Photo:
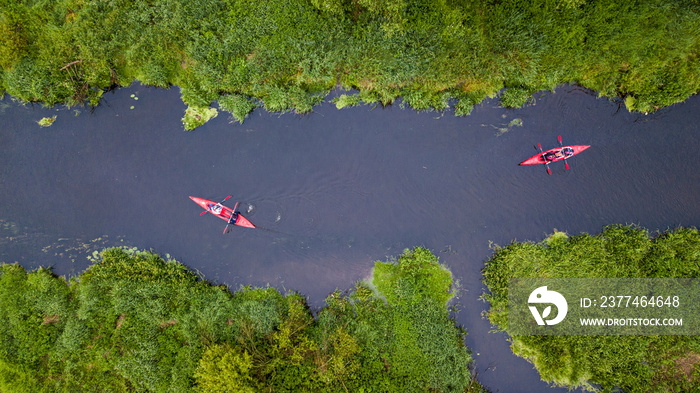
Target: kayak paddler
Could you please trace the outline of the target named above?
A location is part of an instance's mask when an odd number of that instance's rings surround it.
[[[229,221],[229,223],[234,224],[235,224],[238,219],[239,213],[240,212],[233,212]]]
[[[557,151],[551,152],[545,154],[544,157],[546,161],[553,161],[556,159],[563,157],[561,150]]]
[[[557,159],[563,158],[571,156],[574,152],[572,148],[568,147],[559,150],[547,153],[544,156],[547,161],[553,161]]]

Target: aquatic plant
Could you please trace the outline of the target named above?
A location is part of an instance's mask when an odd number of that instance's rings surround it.
[[[357,95],[352,95],[342,94],[339,96],[335,97],[332,101],[336,106],[339,109],[356,106],[362,102],[362,99]]]
[[[182,120],[185,130],[190,131],[204,124],[210,120],[218,115],[218,111],[214,108],[206,108],[190,106],[186,110],[185,115]]]
[[[37,123],[42,127],[48,127],[52,125],[56,119],[57,117],[57,115],[55,115],[51,117],[45,117],[38,121]]]
[[[512,120],[511,121],[508,125],[508,127],[515,127],[513,126],[521,127],[523,126],[523,122],[521,118],[516,118]]]

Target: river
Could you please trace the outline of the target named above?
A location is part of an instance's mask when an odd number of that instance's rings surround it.
[[[490,243],[505,245],[514,240],[540,240],[555,229],[573,234],[599,232],[605,224],[636,223],[653,231],[700,224],[700,142],[697,127],[700,122],[700,98],[696,97],[653,114],[631,114],[622,106],[575,86],[562,86],[555,92],[538,93],[530,106],[515,110],[499,108],[495,99],[480,103],[468,117],[403,109],[397,104],[387,107],[362,106],[337,110],[330,102],[317,106],[311,115],[274,114],[258,109],[241,126],[225,112],[193,132],[185,132],[180,121],[185,109],[177,88],[166,90],[135,85],[106,95],[98,108],[51,108],[13,103],[7,96],[0,103],[0,199],[0,262],[19,262],[28,269],[51,265],[57,274],[78,274],[90,264],[85,256],[105,246],[127,245],[167,254],[202,273],[206,279],[236,287],[247,284],[299,291],[307,296],[312,307],[322,307],[325,296],[337,288],[346,289],[370,274],[374,261],[391,259],[410,247],[423,246],[433,250],[458,280],[457,319],[468,330],[467,344],[472,348],[479,380],[494,392],[566,391],[542,383],[532,365],[512,355],[505,334],[490,333],[491,326],[481,315],[488,305],[478,299],[484,289],[480,271],[492,252]],[[189,200],[190,195],[217,200],[233,194],[230,205],[240,200],[243,213],[260,229],[235,228],[223,236],[224,221],[200,214],[201,209]],[[586,144],[592,147],[569,160],[570,171],[561,163],[552,164],[552,177],[540,166],[518,167],[518,163],[536,153],[533,147],[539,141],[545,149],[557,146],[560,134],[565,144]],[[54,125],[44,129],[36,123],[41,117],[57,115]]]

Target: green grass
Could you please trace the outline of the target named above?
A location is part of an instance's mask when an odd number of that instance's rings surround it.
[[[401,96],[405,104],[417,110],[447,110],[449,100],[456,100],[454,113],[465,116],[482,99],[500,94],[505,107],[518,107],[530,101],[535,91],[552,90],[564,83],[575,83],[609,97],[625,98],[628,109],[647,112],[684,100],[699,91],[700,7],[696,1],[648,0],[627,3],[598,0],[554,0],[482,2],[408,0],[384,2],[365,0],[311,0],[254,2],[250,0],[157,0],[149,2],[94,3],[59,0],[35,5],[20,3],[0,7],[0,88],[25,101],[40,101],[50,106],[58,103],[98,105],[104,91],[136,81],[161,87],[180,86],[185,104],[206,109],[216,99],[240,121],[257,105],[272,111],[310,112],[336,86],[359,91],[357,96],[340,96],[335,103],[340,107],[363,103],[388,105]]]
[[[0,391],[100,391],[106,388],[122,391],[157,392],[167,391],[198,392],[314,391],[323,392],[365,391],[394,391],[479,392],[483,390],[470,374],[471,356],[463,341],[464,333],[450,317],[446,304],[451,294],[452,276],[427,249],[408,250],[396,262],[375,264],[375,293],[364,282],[343,293],[337,291],[326,299],[328,305],[313,315],[303,296],[294,292],[283,294],[273,288],[241,288],[233,293],[223,286],[213,286],[178,262],[134,249],[112,248],[93,256],[93,265],[69,282],[45,269],[28,272],[18,265],[0,265]]]
[[[231,113],[235,120],[242,124],[244,120],[258,105],[254,102],[246,97],[235,94],[220,96],[218,103],[221,109]]]

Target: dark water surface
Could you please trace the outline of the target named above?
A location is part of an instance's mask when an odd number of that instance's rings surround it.
[[[473,350],[480,381],[495,392],[536,392],[561,390],[547,387],[529,363],[512,355],[504,334],[489,333],[491,327],[480,315],[487,305],[478,299],[483,290],[480,269],[492,253],[490,241],[503,246],[514,240],[540,240],[555,229],[573,234],[598,232],[609,223],[635,223],[653,230],[700,225],[700,137],[700,101],[697,97],[652,115],[630,114],[619,105],[572,86],[537,96],[534,105],[518,110],[499,109],[495,100],[481,104],[466,118],[394,108],[363,107],[340,110],[326,103],[307,116],[257,111],[242,125],[233,122],[225,112],[194,132],[184,132],[180,121],[185,109],[176,90],[155,90],[136,85],[108,95],[96,110],[48,109],[0,101],[0,262],[19,262],[27,268],[52,265],[58,274],[78,274],[90,264],[85,256],[105,246],[126,245],[167,253],[217,283],[267,285],[300,291],[317,308],[334,288],[346,289],[370,274],[373,262],[397,256],[406,248],[422,245],[434,251],[459,281],[458,320],[470,332],[466,342]],[[221,235],[225,222],[210,216],[200,217],[201,209],[189,200],[190,195],[217,200],[233,194],[231,201],[241,200],[245,215],[261,229],[234,228],[232,234]],[[548,176],[542,166],[518,167],[518,163],[536,153],[532,145],[540,141],[544,149],[555,147],[560,134],[566,144],[590,144],[591,148],[570,160],[571,171],[561,163],[552,164],[553,176]],[[59,116],[53,126],[41,129],[35,121],[55,114]],[[522,126],[508,124],[521,118]]]

